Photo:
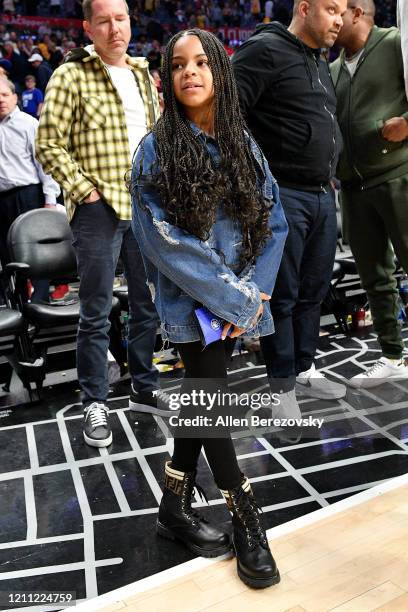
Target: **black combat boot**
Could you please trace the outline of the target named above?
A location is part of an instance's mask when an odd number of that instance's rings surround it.
[[[202,497],[207,501],[205,494],[201,487],[195,484],[195,472],[185,473],[171,468],[171,464],[167,461],[165,469],[165,483],[162,500],[160,504],[157,525],[157,531],[159,535],[172,540],[179,539],[191,550],[198,555],[205,557],[217,557],[230,551],[231,545],[229,534],[213,526],[194,509],[190,506],[194,498],[194,488],[196,488]]]
[[[247,585],[256,588],[264,588],[280,582],[280,575],[272,555],[267,541],[266,534],[261,522],[260,509],[253,495],[249,482],[246,477],[242,484],[234,489],[222,492],[226,499],[228,507],[232,514],[233,536],[233,546],[237,559],[237,570],[239,578]]]

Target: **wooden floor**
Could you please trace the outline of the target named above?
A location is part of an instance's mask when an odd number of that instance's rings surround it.
[[[104,612],[120,610],[124,612],[197,612],[203,610],[214,612],[373,612],[408,612],[408,486],[403,486],[342,512],[272,541],[271,548],[280,568],[281,580],[279,585],[258,591],[247,588],[236,576],[235,559],[221,561],[194,573],[103,608]]]

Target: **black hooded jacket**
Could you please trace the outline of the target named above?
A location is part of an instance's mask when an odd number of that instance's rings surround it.
[[[249,127],[264,153],[273,172],[280,184],[306,190],[326,185],[334,175],[342,142],[336,116],[336,98],[327,63],[320,56],[320,50],[309,48],[277,21],[270,24],[258,26],[255,33],[233,55],[233,67],[240,97],[241,107]]]

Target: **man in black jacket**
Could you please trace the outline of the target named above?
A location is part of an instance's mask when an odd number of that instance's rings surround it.
[[[259,26],[254,35],[239,48],[232,59],[243,111],[252,133],[260,145],[279,184],[282,202],[289,225],[289,233],[271,304],[276,330],[274,335],[264,337],[261,342],[271,386],[282,393],[282,402],[292,416],[300,415],[294,388],[306,395],[321,398],[339,398],[345,395],[345,386],[327,380],[315,369],[314,358],[319,335],[321,301],[325,297],[331,277],[336,246],[337,229],[334,196],[331,184],[341,147],[341,137],[336,118],[336,99],[327,63],[321,56],[321,49],[333,46],[342,25],[342,15],[346,12],[347,0],[295,0],[292,20],[288,30],[278,22]]]

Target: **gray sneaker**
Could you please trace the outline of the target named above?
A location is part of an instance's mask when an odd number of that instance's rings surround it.
[[[85,442],[89,445],[94,447],[101,448],[109,446],[112,442],[113,439],[108,417],[109,409],[104,403],[95,401],[84,408],[84,415],[83,434]]]
[[[170,395],[161,389],[153,390],[155,391],[136,392],[132,384],[129,400],[129,408],[131,411],[151,414],[157,416],[168,417],[179,414],[179,410],[175,410],[170,407]]]

